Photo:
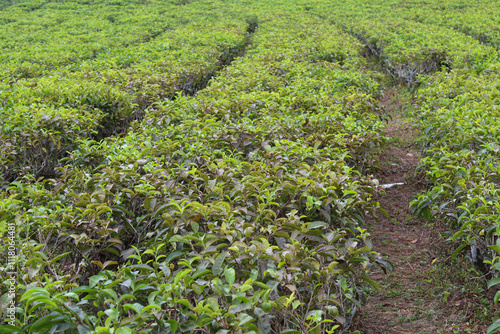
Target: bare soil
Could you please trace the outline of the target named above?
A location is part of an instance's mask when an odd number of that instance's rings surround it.
[[[463,256],[458,259],[451,260],[453,245],[444,241],[449,229],[446,225],[439,222],[429,224],[412,216],[409,203],[416,198],[417,194],[425,189],[426,185],[415,171],[419,163],[420,155],[416,142],[417,130],[405,116],[409,101],[401,92],[401,88],[396,87],[386,91],[382,100],[382,107],[393,117],[386,128],[386,135],[392,137],[391,143],[380,158],[380,165],[374,176],[382,185],[403,182],[405,184],[386,189],[386,195],[378,199],[381,205],[389,214],[388,219],[381,215],[378,220],[372,218],[368,222],[374,249],[393,264],[395,269],[391,274],[385,274],[376,268],[370,276],[380,284],[381,289],[378,293],[373,289],[366,304],[354,321],[354,328],[366,334],[385,333],[486,333],[489,318],[486,310],[489,306],[486,297],[480,295],[486,281]]]

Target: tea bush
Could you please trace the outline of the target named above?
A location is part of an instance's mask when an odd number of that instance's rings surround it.
[[[378,104],[382,96],[378,75],[367,68],[373,57],[395,78],[414,88],[415,116],[421,124],[424,155],[420,168],[424,171],[430,188],[411,203],[414,214],[447,220],[455,230],[450,239],[463,241],[455,254],[471,245],[471,259],[489,264],[494,275],[488,286],[498,285],[499,255],[499,91],[498,24],[496,2],[460,3],[453,1],[404,2],[358,1],[141,1],[19,1],[0,2],[0,131],[0,249],[7,254],[14,226],[16,241],[16,269],[6,259],[0,260],[0,308],[3,316],[14,300],[16,320],[0,329],[1,333],[169,333],[181,332],[230,333],[348,333],[354,315],[364,302],[363,283],[379,288],[369,275],[374,265],[390,271],[393,267],[374,250],[364,223],[365,217],[383,209],[372,199],[383,191],[370,174],[387,139],[382,135],[387,117]],[[9,294],[13,268],[18,274],[14,284],[17,294]],[[499,322],[493,323],[488,333],[499,331]]]
[[[460,71],[454,71],[448,74],[435,75],[420,93],[421,111],[420,116],[424,134],[427,155],[422,161],[432,188],[412,203],[416,213],[423,214],[429,218],[435,215],[447,218],[458,230],[451,239],[459,239],[480,250],[480,258],[474,258],[473,262],[483,260],[493,265],[498,259],[497,246],[499,195],[498,160],[500,130],[497,120],[499,115],[498,108],[499,86],[495,85],[497,74],[484,74],[480,76],[472,76]]]
[[[0,108],[5,127],[0,143],[3,148],[0,158],[2,165],[2,179],[6,181],[20,180],[27,172],[39,176],[54,176],[54,168],[60,166],[59,160],[75,147],[76,141],[88,138],[99,139],[125,132],[131,121],[142,118],[146,110],[155,102],[174,97],[179,93],[192,94],[199,89],[224,65],[230,62],[245,45],[247,38],[246,27],[250,25],[242,17],[228,18],[220,9],[207,16],[200,13],[214,7],[209,5],[184,9],[184,16],[162,15],[169,9],[158,3],[142,6],[132,3],[125,8],[105,3],[96,7],[81,5],[69,6],[47,3],[38,11],[26,13],[22,6],[11,6],[1,13],[7,22],[0,41],[0,48],[8,50],[0,56],[0,75],[5,83],[0,91]],[[82,130],[53,128],[52,117],[60,124],[68,123]],[[16,32],[24,29],[31,31],[29,38]],[[6,19],[18,11],[22,11],[17,19]],[[200,28],[208,24],[213,27],[208,33]],[[34,12],[44,19],[33,21]],[[99,14],[108,12],[108,17],[104,18]],[[139,11],[130,14],[134,8]],[[67,19],[67,14],[75,19]]]
[[[368,274],[374,264],[390,271],[393,267],[373,250],[368,231],[363,226],[365,216],[381,209],[372,198],[382,190],[368,174],[386,140],[382,135],[385,115],[378,107],[380,89],[373,74],[364,67],[363,46],[334,26],[309,15],[287,11],[276,13],[258,11],[248,19],[249,32],[242,41],[237,58],[193,97],[186,88],[172,100],[158,100],[144,111],[144,119],[133,122],[127,133],[98,140],[88,137],[77,140],[73,149],[59,164],[54,177],[38,179],[27,173],[20,181],[11,182],[0,196],[0,221],[16,223],[16,232],[23,247],[18,250],[19,277],[16,315],[18,320],[5,332],[147,333],[159,332],[270,333],[323,333],[346,332],[365,297],[361,288],[363,282],[378,287]],[[9,303],[8,294],[3,294],[3,304]],[[122,93],[121,87],[103,83]],[[8,264],[4,263],[1,272],[5,275]]]
[[[414,115],[420,122],[424,155],[419,169],[425,173],[430,188],[412,202],[411,206],[415,214],[424,216],[431,221],[438,218],[446,220],[455,231],[449,239],[462,241],[462,245],[455,251],[454,257],[467,246],[471,246],[470,257],[475,264],[485,263],[491,270],[494,278],[488,283],[488,288],[499,284],[499,218],[499,137],[498,107],[499,101],[498,2],[481,2],[431,1],[422,2],[395,1],[391,3],[358,1],[345,3],[335,2],[314,3],[310,9],[319,16],[340,24],[366,46],[368,54],[373,55],[389,73],[409,85],[414,85],[414,101],[417,111]],[[489,329],[488,333],[499,332],[500,322],[496,321]],[[494,298],[495,304],[500,298],[500,292]]]
[[[390,7],[382,2],[373,2],[368,5],[363,0],[346,4],[329,5],[327,2],[321,5],[322,10],[315,9],[318,14],[340,24],[354,36],[367,46],[368,51],[379,59],[388,72],[409,86],[417,84],[420,76],[429,74],[444,69],[455,69],[466,67],[477,73],[481,72],[493,63],[498,62],[498,55],[495,48],[481,43],[473,38],[441,25],[423,23],[418,20],[406,20],[401,18],[413,16],[413,9],[419,10],[420,6],[412,6],[408,9],[402,1]],[[426,12],[422,16],[434,16],[428,14],[428,8],[424,6]],[[442,16],[442,11],[436,11],[435,16]]]

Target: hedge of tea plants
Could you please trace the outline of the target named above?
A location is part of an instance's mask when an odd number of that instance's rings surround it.
[[[405,16],[409,19],[429,24],[446,26],[476,39],[482,43],[493,46],[498,50],[500,43],[500,23],[498,15],[498,2],[483,1],[471,3],[467,2],[457,3],[451,1],[447,2],[432,2],[427,6],[415,8],[407,8],[403,11]]]
[[[416,116],[420,123],[425,154],[420,167],[425,172],[430,188],[411,203],[414,213],[431,220],[439,218],[448,221],[454,232],[449,239],[462,241],[461,246],[455,251],[454,256],[470,246],[469,256],[474,264],[484,263],[491,270],[493,278],[488,282],[488,288],[500,284],[499,274],[500,244],[498,240],[500,208],[499,157],[500,124],[499,120],[500,68],[497,37],[498,25],[497,21],[498,3],[461,3],[442,1],[431,1],[419,6],[402,2],[391,8],[375,3],[364,9],[369,22],[352,20],[350,31],[369,47],[372,53],[380,57],[387,70],[411,84],[406,75],[397,71],[401,68],[410,69],[416,74],[413,83],[419,88],[415,93]],[[496,321],[488,328],[488,333],[499,332],[500,322]],[[429,60],[435,64],[431,69],[421,67]],[[495,304],[500,298],[500,292],[493,297]],[[389,18],[388,11],[394,11],[395,15]]]
[[[210,6],[228,15],[209,19],[217,31],[235,31],[214,44],[218,34],[201,33],[201,25],[186,23],[186,32],[192,28],[186,47],[157,55],[162,58],[181,59],[170,68],[184,64],[181,60],[201,54],[201,61],[187,67],[207,74],[205,64],[211,64],[216,74],[207,84],[192,90],[181,85],[171,90],[168,85],[148,90],[147,106],[124,134],[99,137],[83,132],[45,176],[25,170],[12,181],[7,179],[0,195],[0,228],[5,234],[14,224],[17,242],[16,321],[1,329],[7,333],[167,333],[186,332],[225,333],[346,333],[364,300],[362,284],[378,285],[368,275],[374,265],[390,271],[393,266],[374,251],[364,224],[365,216],[381,209],[372,198],[382,190],[369,173],[385,140],[382,133],[386,116],[379,109],[380,88],[375,74],[366,69],[363,45],[338,27],[307,13],[303,6],[274,3],[271,9],[237,2],[175,2],[177,16],[190,6],[201,11]],[[153,56],[136,67],[116,68],[113,75],[105,68],[67,74],[67,79],[88,77],[89,87],[106,87],[131,103],[116,110],[136,113],[139,95],[129,74],[148,79],[160,65]],[[89,110],[50,99],[47,109],[84,118]],[[12,298],[5,287],[0,298],[3,315]],[[0,264],[2,281],[8,281],[9,262]],[[47,112],[32,103],[28,105],[42,120]],[[165,44],[184,38],[173,33]],[[56,79],[43,75],[36,82]],[[207,18],[198,12],[197,23]],[[104,124],[97,117],[92,124]],[[7,250],[7,237],[1,248]]]
[[[411,16],[414,7],[421,11],[429,12],[427,7],[413,4],[408,7],[402,2],[396,2],[390,6],[383,2],[354,1],[346,3],[335,2],[334,4],[324,3],[315,8],[317,14],[341,25],[344,29],[357,38],[367,47],[369,54],[374,55],[391,75],[409,86],[417,85],[420,76],[431,74],[437,71],[466,67],[477,74],[483,71],[490,63],[498,60],[495,48],[483,44],[469,36],[442,25],[429,24],[405,18]]]
[[[425,173],[430,188],[411,203],[414,213],[430,220],[440,218],[448,221],[454,232],[449,239],[462,241],[462,245],[455,251],[454,256],[470,246],[469,256],[475,264],[485,263],[491,270],[493,278],[488,282],[488,288],[499,284],[500,255],[499,226],[500,208],[499,157],[500,121],[499,106],[500,80],[498,44],[498,2],[431,1],[421,2],[395,1],[391,3],[356,1],[343,3],[335,2],[317,4],[313,9],[317,15],[339,23],[351,34],[365,44],[370,54],[376,56],[387,72],[414,88],[414,101],[417,111],[415,115],[421,125],[424,154],[420,168]],[[488,330],[488,334],[500,331],[500,320],[495,322]],[[494,298],[495,304],[500,298],[500,292]]]
[[[374,251],[363,219],[381,209],[373,198],[382,191],[370,173],[386,140],[382,134],[386,117],[380,107],[379,74],[369,71],[366,58],[375,56],[389,74],[414,88],[425,153],[421,166],[431,187],[411,204],[416,215],[447,219],[456,232],[450,238],[464,242],[455,254],[470,245],[472,261],[486,261],[496,274],[500,268],[499,215],[499,75],[497,2],[410,1],[242,1],[196,0],[40,1],[0,1],[0,224],[2,253],[9,254],[10,237],[15,238],[15,269],[7,258],[0,260],[0,308],[3,319],[13,303],[16,320],[0,328],[0,333],[166,333],[189,332],[220,333],[349,333],[352,320],[364,301],[363,284],[378,285],[368,276],[372,267],[393,268]],[[490,334],[500,328],[498,321],[490,327]],[[495,277],[488,286],[500,283]]]
[[[463,241],[462,245],[455,251],[455,255],[468,245],[471,246],[470,256],[474,264],[486,263],[493,272],[494,277],[498,277],[500,248],[498,239],[500,206],[499,167],[499,143],[500,137],[499,108],[498,104],[500,91],[498,70],[486,71],[476,76],[461,70],[435,75],[426,82],[417,99],[420,103],[420,121],[424,134],[423,139],[427,156],[421,161],[431,188],[412,203],[415,213],[424,215],[429,219],[440,217],[449,221],[456,231],[449,239]],[[497,322],[489,329],[488,333],[496,332],[500,326]],[[499,278],[494,278],[488,284],[488,288],[499,283]],[[494,299],[495,304],[500,297],[498,292]]]
[[[48,2],[35,11],[25,7],[27,3],[9,7],[0,12],[0,19],[5,21],[0,37],[0,76],[2,83],[0,87],[1,129],[0,182],[12,182],[27,174],[51,177],[55,167],[61,166],[59,160],[77,146],[78,141],[90,138],[98,140],[124,132],[132,120],[142,118],[145,111],[152,103],[175,97],[178,93],[191,94],[203,87],[219,68],[231,61],[246,43],[249,24],[244,18],[233,18],[209,3],[183,7],[181,14],[175,4],[158,2],[143,5],[132,2],[100,3]],[[201,28],[208,25],[212,28],[208,31]]]

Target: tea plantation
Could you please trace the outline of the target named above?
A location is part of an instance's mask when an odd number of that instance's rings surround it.
[[[424,1],[311,0],[0,0],[0,255],[0,333],[354,333],[353,320],[365,303],[367,286],[378,289],[378,283],[370,277],[372,272],[398,270],[373,247],[365,217],[389,215],[376,200],[385,191],[373,175],[390,141],[384,131],[390,117],[381,106],[384,76],[410,87],[422,143],[421,167],[429,189],[409,204],[416,216],[445,221],[455,231],[450,239],[461,242],[454,256],[473,248],[491,272],[488,288],[500,283],[500,149],[500,1],[428,0]],[[500,332],[500,322],[494,322],[487,333]],[[382,70],[374,70],[374,60]]]

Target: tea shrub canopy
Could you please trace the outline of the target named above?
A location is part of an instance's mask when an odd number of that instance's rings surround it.
[[[361,1],[172,0],[168,1],[22,1],[0,1],[0,225],[2,254],[9,251],[11,231],[15,230],[15,269],[6,257],[0,261],[0,279],[10,282],[9,272],[16,271],[15,294],[11,294],[7,282],[0,290],[0,312],[6,318],[9,305],[15,304],[15,320],[0,328],[0,333],[172,333],[184,332],[222,333],[348,333],[354,316],[366,299],[362,286],[379,287],[369,274],[377,267],[390,271],[394,267],[374,250],[364,217],[388,213],[373,199],[384,192],[372,174],[388,138],[383,133],[388,116],[380,107],[380,74],[369,69],[367,57],[375,56],[392,77],[414,88],[425,153],[422,164],[431,187],[411,203],[415,213],[428,217],[446,217],[457,233],[452,237],[479,248],[493,268],[498,268],[499,161],[498,6],[496,2],[457,5],[456,1],[401,2]]]

